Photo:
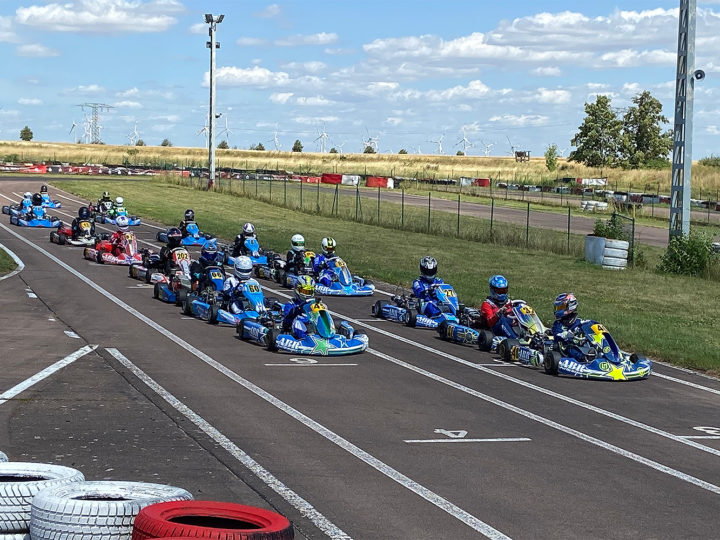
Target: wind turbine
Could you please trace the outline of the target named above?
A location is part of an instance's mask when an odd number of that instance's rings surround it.
[[[558,149],[558,152],[561,158],[564,157],[564,153],[568,150],[568,148],[564,148],[562,149]]]
[[[272,139],[266,142],[273,142],[275,147],[275,151],[279,151],[281,147],[281,145],[278,138],[278,129],[276,124],[276,128],[274,132],[273,139]]]
[[[72,125],[69,131],[69,135],[71,135],[75,129],[77,125],[75,121],[74,122],[73,120]],[[75,139],[75,137],[73,137],[73,142]]]
[[[418,143],[417,152],[418,155],[422,154],[421,147]]]
[[[328,137],[328,135],[325,130],[325,126],[323,126],[323,129],[321,133],[318,129],[319,136],[313,141],[315,142],[320,141],[320,149],[321,153],[325,153],[325,142]]]
[[[506,136],[506,140],[507,139],[511,149],[509,155],[511,156],[515,156],[515,148],[512,144],[508,136]]]
[[[336,145],[339,150],[339,153],[342,154],[343,154],[343,148],[346,143],[347,142],[344,142],[341,144]]]
[[[463,138],[454,146],[457,146],[462,145],[463,149],[463,154],[467,155],[467,148],[470,147],[474,147],[474,144],[469,141],[466,137],[465,127],[462,131],[463,133]]]
[[[225,140],[228,144],[229,146],[229,135],[233,132],[229,129],[228,124],[228,117],[227,113],[224,113],[225,123],[225,127],[219,133],[219,135],[223,134],[224,132],[225,136]]]
[[[362,151],[364,152],[365,148],[369,146],[369,147],[373,148],[376,153],[378,152],[379,148],[379,136],[371,137],[367,128],[366,127],[366,132],[369,138],[363,140],[363,147]]]
[[[484,141],[481,140],[481,142],[484,147],[484,151],[485,157],[488,157],[489,155],[490,150],[495,144],[496,143],[485,144]]]
[[[442,155],[444,152],[443,153],[442,143],[444,136],[444,134],[442,134],[437,141],[431,140],[426,141],[432,143],[439,145],[438,146],[438,154]]]
[[[82,139],[86,145],[91,143],[92,137],[92,128],[91,121],[86,114],[83,121],[83,134]]]
[[[209,137],[208,129],[208,121],[206,118],[204,125],[204,127],[197,132],[197,135],[204,135],[205,141],[205,147],[209,146],[208,145],[208,135]]]
[[[129,143],[131,146],[135,146],[135,145],[139,139],[139,135],[137,129],[137,122],[135,122],[134,126],[134,130],[128,136]]]

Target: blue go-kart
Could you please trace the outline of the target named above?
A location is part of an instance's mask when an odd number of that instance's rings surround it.
[[[260,344],[272,351],[280,351],[300,355],[340,356],[363,352],[368,346],[368,337],[363,331],[355,331],[347,321],[342,321],[337,329],[325,305],[318,299],[308,301],[303,307],[303,314],[295,319],[290,332],[284,333],[276,328],[274,324],[249,318],[242,319],[236,326],[236,331],[240,339],[252,341]]]
[[[197,246],[201,247],[207,244],[216,242],[216,238],[209,234],[200,232],[196,222],[192,222],[187,224],[185,228],[186,234],[180,242],[182,246]],[[167,243],[167,231],[161,231],[157,233],[156,238],[159,242]]]
[[[320,273],[317,280],[316,290],[317,294],[325,296],[370,296],[374,293],[375,287],[372,283],[356,275],[351,274],[344,260],[339,257],[334,257],[326,260],[326,267]],[[330,285],[325,284],[327,281]]]
[[[48,228],[56,228],[61,224],[61,220],[57,217],[48,215],[44,207],[40,206],[32,206],[26,211],[20,211],[14,212],[10,211],[10,223],[17,226],[27,227]]]
[[[253,237],[249,237],[244,240],[244,245],[247,256],[251,259],[253,266],[262,265],[268,265],[268,259],[259,245],[257,238]],[[224,263],[231,266],[234,266],[236,258],[230,255],[232,251],[231,247],[227,245],[220,246],[224,254]]]
[[[62,203],[58,200],[52,200],[47,193],[41,193],[42,201],[42,206],[48,208],[62,208]]]
[[[123,216],[127,217],[129,226],[139,226],[142,222],[140,217],[136,216],[130,216],[126,209],[122,208],[118,208],[116,211],[102,216],[102,220],[101,222],[106,224],[117,225],[117,219],[119,216]]]
[[[184,256],[178,247],[173,252],[173,256],[176,265],[174,270],[169,275],[159,272],[153,272],[150,276],[150,283],[154,283],[153,298],[180,306],[183,298],[188,290],[192,290],[192,279],[190,271],[190,260],[186,252],[183,248]],[[135,265],[131,265],[130,270],[131,277],[133,277],[133,267],[136,267],[135,273],[139,277],[144,269],[145,274],[142,276],[146,279],[149,271],[146,267]]]
[[[263,265],[262,264],[255,267],[255,273],[257,277],[268,279],[274,281],[284,287],[290,288],[294,288],[300,275],[314,276],[313,263],[315,253],[311,251],[306,251],[304,255],[304,264],[302,272],[298,274],[287,272],[286,267],[286,262],[278,255],[271,252],[267,252],[267,264]]]
[[[433,303],[440,310],[440,314],[434,317],[430,317],[423,314],[423,301],[412,295],[401,294],[392,296],[391,300],[395,304],[382,300],[377,301],[371,308],[371,313],[375,317],[403,323],[410,327],[437,329],[442,322],[448,322],[459,323],[458,314],[465,309],[464,305],[459,304],[456,292],[451,285],[443,283],[433,287],[435,296]]]

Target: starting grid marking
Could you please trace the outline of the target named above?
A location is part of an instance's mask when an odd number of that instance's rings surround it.
[[[522,442],[531,441],[530,438],[519,437],[517,438],[484,438],[472,439],[458,438],[436,439],[427,439],[405,440],[402,442],[409,443],[471,443],[494,442]]]

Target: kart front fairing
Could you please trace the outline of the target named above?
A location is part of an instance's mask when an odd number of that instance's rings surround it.
[[[58,217],[49,216],[43,206],[33,206],[27,211],[21,211],[15,214],[10,213],[10,223],[18,226],[44,228],[57,228],[61,222]]]
[[[373,294],[375,289],[374,285],[357,276],[353,276],[349,270],[345,262],[339,257],[335,257],[327,260],[327,268],[323,269],[319,278],[325,276],[332,283],[328,286],[320,283],[319,279],[316,288],[317,293],[324,296],[369,296]]]
[[[49,208],[60,208],[63,206],[62,205],[61,201],[57,200],[51,200],[48,194],[44,193],[45,194],[41,194],[42,200],[42,206]]]

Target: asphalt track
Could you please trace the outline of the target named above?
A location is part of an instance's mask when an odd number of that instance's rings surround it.
[[[23,272],[0,282],[0,293],[5,301],[0,329],[4,345],[0,366],[0,448],[13,458],[60,463],[79,467],[87,477],[160,481],[188,488],[196,497],[241,502],[275,509],[293,520],[298,537],[375,538],[717,538],[720,520],[720,381],[660,364],[648,380],[632,383],[598,383],[551,377],[539,371],[500,362],[490,354],[440,341],[434,333],[369,318],[371,303],[385,295],[362,299],[324,299],[334,312],[368,331],[372,350],[352,357],[299,360],[236,340],[233,329],[182,317],[177,307],[154,300],[149,288],[127,277],[127,268],[99,265],[82,259],[81,249],[48,243],[48,230],[9,227],[7,218],[0,220],[0,240],[26,264]],[[36,191],[39,181],[0,181],[0,200],[17,200],[19,192]],[[62,358],[68,362],[31,387],[8,391]],[[143,245],[155,244],[156,227],[144,225],[135,230]],[[50,213],[76,215],[77,198],[63,193],[67,207]]]

